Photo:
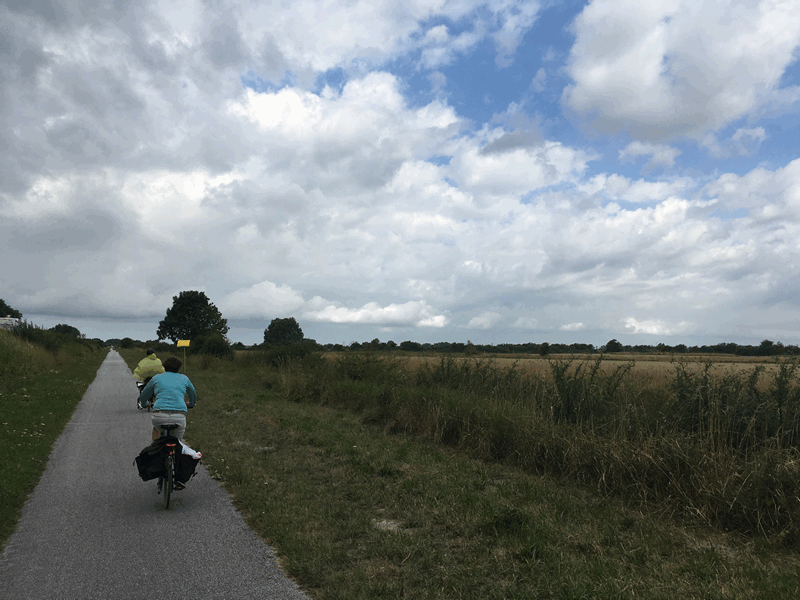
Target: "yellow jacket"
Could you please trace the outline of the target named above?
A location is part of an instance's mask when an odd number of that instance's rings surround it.
[[[151,354],[142,359],[138,364],[133,373],[133,377],[143,381],[156,375],[165,372],[161,360],[157,358],[155,354]]]

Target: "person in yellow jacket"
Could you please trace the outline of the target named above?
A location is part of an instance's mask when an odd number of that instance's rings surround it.
[[[153,349],[149,348],[146,353],[146,357],[139,362],[133,373],[133,377],[143,382],[151,378],[157,374],[164,373],[165,370],[160,359],[158,359]]]
[[[146,355],[138,364],[133,373],[133,377],[137,380],[136,384],[141,396],[141,391],[153,376],[166,372],[160,359],[158,359],[153,348],[148,348]],[[142,409],[137,398],[137,408]]]

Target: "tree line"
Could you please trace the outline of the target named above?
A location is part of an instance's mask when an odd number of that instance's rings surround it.
[[[385,351],[400,350],[410,352],[428,352],[462,354],[534,354],[544,356],[551,354],[591,354],[610,353],[661,354],[728,354],[742,356],[763,356],[800,355],[800,348],[795,345],[785,345],[780,342],[765,340],[758,345],[742,345],[730,342],[713,345],[691,346],[680,344],[672,346],[662,343],[654,345],[625,345],[614,339],[601,347],[586,343],[561,344],[561,343],[534,342],[515,344],[508,343],[492,344],[480,344],[453,342],[422,343],[410,341],[404,341],[399,344],[393,341],[382,342],[376,338],[369,342],[354,342],[349,345],[335,344],[324,344],[325,349],[339,351],[351,350],[368,351],[374,350]]]
[[[800,348],[796,345],[785,345],[779,341],[764,340],[758,345],[746,345],[729,342],[703,346],[681,344],[629,345],[614,339],[599,347],[586,343],[567,344],[542,342],[486,344],[451,342],[422,343],[409,340],[399,342],[374,340],[367,342],[353,342],[349,345],[337,344],[319,344],[304,337],[302,329],[294,317],[273,319],[264,331],[263,342],[250,347],[240,343],[232,344],[227,336],[229,329],[225,318],[203,291],[184,291],[173,297],[173,303],[159,323],[156,333],[157,338],[143,343],[163,350],[171,349],[179,340],[190,340],[192,353],[202,353],[231,358],[236,349],[274,349],[302,343],[307,350],[311,348],[339,351],[393,351],[465,354],[534,354],[544,356],[551,354],[597,354],[602,353],[671,354],[727,354],[741,356],[800,356]],[[0,315],[21,319],[23,314],[12,308],[0,298]],[[83,337],[78,329],[65,324],[58,324],[52,330],[79,338]],[[105,340],[105,344],[131,347],[142,343],[130,338]],[[172,345],[164,343],[167,339],[172,341]]]

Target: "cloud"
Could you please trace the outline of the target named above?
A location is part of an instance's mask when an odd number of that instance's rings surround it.
[[[223,297],[216,304],[225,317],[231,319],[266,318],[289,314],[304,305],[304,299],[288,285],[279,286],[272,282],[264,281],[249,287],[239,289]]]
[[[780,86],[783,73],[796,58],[795,52],[800,44],[800,5],[796,3],[764,0],[746,5],[732,1],[699,3],[686,0],[677,3],[647,2],[616,2],[594,0],[585,7],[571,27],[576,37],[567,69],[573,82],[564,90],[564,104],[588,120],[597,131],[612,132],[627,128],[635,138],[655,140],[687,134],[698,139],[758,110]]]
[[[528,329],[532,330],[537,328],[538,324],[538,319],[531,317],[520,317],[513,323],[513,328]]]
[[[333,323],[368,324],[386,326],[410,326],[440,328],[445,326],[448,322],[447,316],[443,314],[436,314],[433,308],[423,301],[410,301],[403,304],[393,304],[383,307],[373,301],[358,309],[353,309],[328,305],[318,310],[312,310],[304,313],[304,317],[312,320]]]
[[[691,323],[683,321],[673,326],[667,324],[658,319],[639,321],[633,317],[629,317],[624,320],[626,330],[630,333],[637,334],[662,335],[669,336],[684,333],[692,327]]]
[[[665,166],[670,167],[674,166],[676,157],[682,153],[678,150],[667,145],[643,143],[638,141],[633,141],[625,148],[619,152],[619,157],[622,162],[630,157],[634,159],[640,156],[650,156],[650,160],[646,163],[646,168],[651,168],[657,166]]]
[[[531,86],[535,91],[541,93],[546,89],[546,83],[547,77],[546,72],[544,68],[540,68],[537,72],[536,75],[532,81]]]
[[[409,108],[399,91],[397,79],[389,73],[375,72],[362,78],[349,81],[338,94],[327,88],[319,95],[294,88],[261,93],[248,89],[241,100],[228,102],[228,111],[231,116],[258,127],[259,136],[267,143],[262,155],[268,169],[283,169],[295,167],[291,179],[306,190],[317,189],[336,194],[378,188],[390,180],[405,161],[432,153],[439,143],[449,140],[458,128],[459,120],[452,109],[436,101],[416,109]]]
[[[115,5],[22,3],[0,6],[0,75],[3,79],[0,172],[0,279],[4,300],[25,312],[104,317],[161,317],[180,290],[204,290],[230,320],[292,315],[317,339],[344,331],[375,337],[374,328],[415,327],[414,338],[528,339],[534,330],[574,339],[574,332],[608,339],[622,334],[708,336],[790,330],[800,313],[793,291],[800,279],[797,241],[800,237],[800,165],[790,133],[797,105],[795,3],[677,3],[589,1],[575,22],[572,51],[554,26],[542,56],[536,56],[539,36],[565,15],[558,6],[541,13],[538,2],[480,2],[431,0],[402,4],[385,0],[333,4],[303,0],[280,7],[246,2],[153,2],[120,14]],[[558,107],[534,91],[555,89],[565,74],[573,78]],[[666,141],[692,135],[703,151]]]
[[[539,2],[534,1],[518,2],[511,0],[495,0],[491,4],[496,20],[500,23],[500,27],[493,35],[498,51],[496,62],[500,67],[508,67],[513,61],[514,55],[523,37],[535,21],[540,7]]]
[[[758,167],[741,176],[733,173],[725,173],[704,187],[703,192],[710,197],[717,198],[722,206],[728,210],[745,209],[749,211],[751,216],[759,221],[773,222],[777,216],[785,217],[784,228],[793,228],[800,217],[800,208],[797,202],[800,192],[800,159],[795,159],[784,167],[773,170],[763,167]],[[757,233],[753,231],[754,238],[757,239]]]
[[[765,130],[761,127],[738,129],[729,139],[722,143],[718,141],[717,136],[713,134],[709,134],[703,139],[702,143],[708,150],[711,155],[717,158],[724,158],[744,156],[749,156],[757,153],[761,144],[767,137]]]
[[[471,319],[468,324],[468,328],[482,329],[486,330],[491,328],[495,325],[502,319],[502,315],[493,311],[487,311]]]
[[[633,203],[650,203],[659,202],[672,198],[680,197],[696,185],[694,181],[688,178],[675,178],[653,181],[643,179],[633,180],[618,174],[600,174],[591,178],[588,182],[582,183],[577,186],[583,192],[592,195],[600,195],[610,200],[618,200]]]
[[[461,188],[478,193],[501,194],[521,194],[574,179],[585,171],[591,156],[584,152],[552,141],[547,141],[531,146],[521,147],[515,143],[502,144],[500,140],[509,140],[505,132],[499,131],[486,136],[488,142],[483,149],[477,145],[475,140],[465,140],[462,147],[450,162],[451,172]]]

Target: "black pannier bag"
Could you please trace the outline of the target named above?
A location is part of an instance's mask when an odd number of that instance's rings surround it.
[[[139,455],[135,458],[135,462],[142,480],[146,481],[165,476],[165,461],[167,452],[165,443],[168,438],[162,437],[152,443],[141,451]]]
[[[194,476],[197,465],[200,461],[200,458],[194,458],[190,455],[180,452],[177,455],[177,462],[175,471],[177,481],[185,484],[190,478]]]
[[[184,446],[174,437],[162,437],[157,440],[142,450],[135,460],[141,479],[145,481],[166,476],[165,465],[167,453],[166,443],[168,440],[176,443],[176,480],[185,484],[195,473],[197,465],[200,461],[201,455],[186,447],[192,454],[184,453]]]

